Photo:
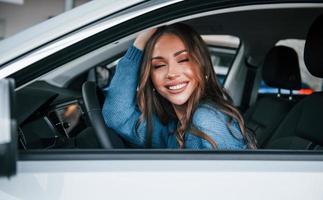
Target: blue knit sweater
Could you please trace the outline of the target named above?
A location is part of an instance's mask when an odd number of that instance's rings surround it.
[[[146,122],[141,122],[138,127],[137,124],[141,113],[136,103],[136,91],[138,80],[138,74],[141,62],[143,56],[141,51],[133,46],[131,46],[123,58],[119,62],[116,68],[116,72],[108,88],[105,89],[106,93],[106,97],[102,111],[105,122],[107,126],[113,129],[122,137],[131,143],[139,147],[144,147],[146,136]],[[193,115],[192,121],[193,125],[201,131],[209,135],[217,144],[218,149],[245,149],[246,145],[236,121],[235,120],[230,128],[226,127],[229,117],[209,104],[201,103],[196,110]],[[171,122],[166,125],[162,124],[156,115],[153,115],[153,121],[152,148],[178,148],[179,146],[176,140],[175,134],[177,122],[175,121]],[[189,132],[185,132],[185,148],[190,149],[212,149],[211,143]]]

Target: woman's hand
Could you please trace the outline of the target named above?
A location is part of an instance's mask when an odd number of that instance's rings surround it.
[[[134,43],[134,46],[139,49],[142,50],[144,49],[146,44],[153,34],[156,32],[157,28],[151,28],[153,29],[149,29],[140,33],[139,34],[136,39]]]

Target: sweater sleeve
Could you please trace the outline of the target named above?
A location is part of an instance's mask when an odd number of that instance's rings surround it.
[[[243,138],[239,126],[235,120],[231,125],[228,126],[229,117],[212,106],[204,104],[199,106],[193,115],[193,126],[201,131],[206,134],[214,140],[217,145],[217,149],[224,150],[245,149],[246,145]],[[186,143],[189,148],[208,149],[212,149],[212,145],[207,141],[199,137],[189,133]]]
[[[140,111],[136,107],[136,102],[135,98],[138,79],[138,73],[142,57],[142,52],[138,49],[133,46],[130,46],[125,55],[121,58],[116,67],[116,71],[114,76],[108,88],[106,88],[106,96],[103,107],[102,112],[106,125],[111,128],[115,130],[119,134],[127,140],[132,143],[139,146],[143,146],[144,142],[144,136],[135,134],[135,127],[140,115]]]
[[[133,46],[130,46],[123,58],[121,58],[117,65],[115,74],[108,88],[106,88],[106,96],[102,111],[103,117],[107,126],[115,130],[118,134],[131,143],[139,147],[144,147],[146,135],[146,122],[139,123],[139,118],[141,114],[136,102],[136,92],[138,81],[138,74],[143,54],[141,51]],[[155,119],[152,145],[157,148],[165,146],[164,141],[167,139],[163,138],[167,135],[161,133],[164,132],[157,119]]]

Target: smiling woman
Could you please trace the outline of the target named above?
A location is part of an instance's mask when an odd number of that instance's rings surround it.
[[[231,103],[231,99],[219,84],[214,73],[211,60],[206,46],[200,36],[191,28],[184,24],[175,24],[148,31],[140,35],[118,65],[116,73],[107,91],[107,95],[103,109],[103,114],[107,125],[119,133],[122,137],[140,147],[167,148],[210,149],[236,149],[255,148],[255,143],[251,136],[245,131],[243,119],[238,111]],[[140,64],[141,66],[137,98],[135,102],[135,92],[138,84],[137,75]],[[139,110],[135,107],[138,101]]]

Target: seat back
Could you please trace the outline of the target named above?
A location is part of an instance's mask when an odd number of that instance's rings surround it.
[[[266,148],[275,149],[322,149],[323,145],[323,92],[316,92],[300,101],[288,114],[266,146]],[[311,74],[320,78],[323,78],[323,15],[320,15],[313,23],[307,35],[304,52],[304,59],[306,66]]]
[[[251,131],[255,134],[259,148],[262,148],[270,138],[275,130],[290,110],[294,106],[295,102],[291,100],[285,99],[279,96],[265,96],[257,101],[254,105],[249,108],[244,115],[247,129]],[[262,70],[263,79],[267,85],[281,89],[287,89],[292,90],[301,88],[301,83],[300,70],[297,53],[292,48],[284,46],[275,46],[270,50],[266,56]]]

